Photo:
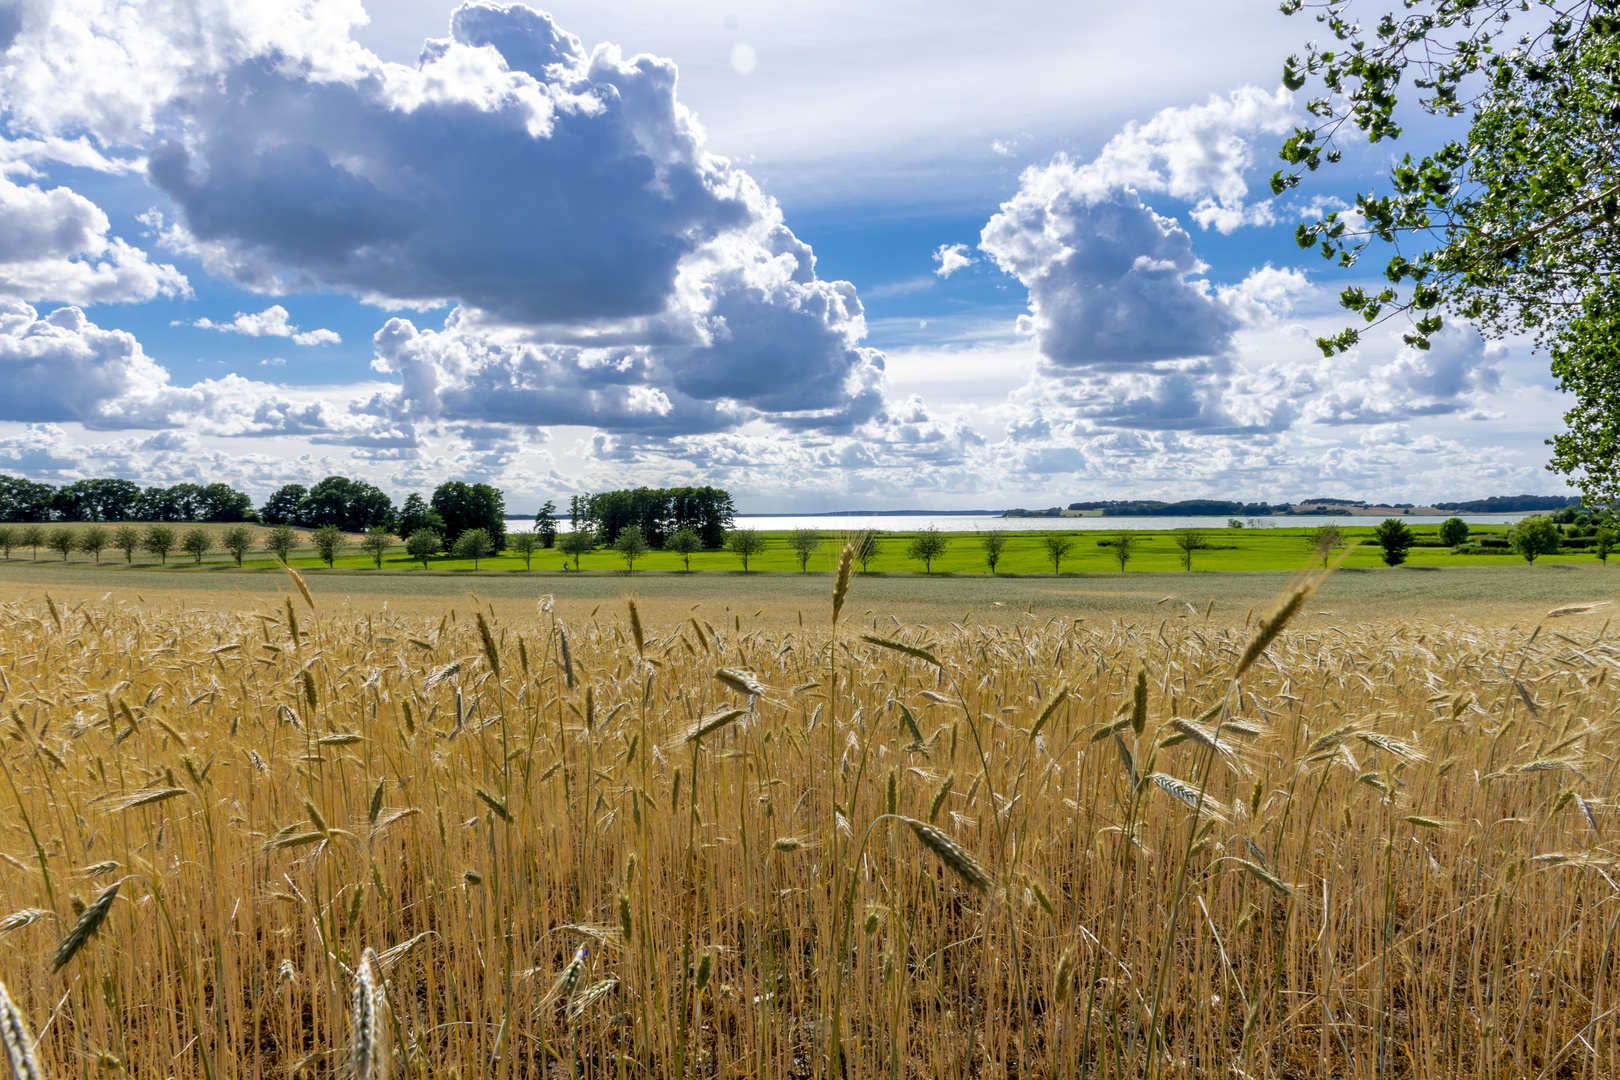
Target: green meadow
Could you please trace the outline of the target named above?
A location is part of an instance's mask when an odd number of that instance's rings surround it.
[[[1125,573],[1183,572],[1185,555],[1177,543],[1178,531],[1127,528],[1107,531],[1006,531],[1007,542],[996,571],[1002,575],[1116,574],[1121,571],[1111,542],[1123,531],[1136,539]],[[1198,532],[1205,546],[1192,552],[1191,571],[1293,571],[1311,564],[1314,526],[1233,529],[1215,524]],[[331,569],[406,574],[563,574],[563,563],[574,561],[557,549],[537,550],[528,562],[511,551],[476,562],[437,555],[425,566],[396,543],[383,558],[381,567],[354,546],[355,536]],[[863,570],[881,574],[988,575],[982,532],[948,533],[947,551],[928,568],[906,554],[915,531],[880,533],[879,551]],[[25,548],[13,550],[9,561],[51,563],[116,571],[137,567],[179,573],[238,572],[233,557],[217,550],[200,559],[173,551],[161,565],[157,557],[138,553],[129,564],[120,552],[102,552],[99,564],[88,554],[76,551],[66,559],[44,547],[33,553]],[[1436,526],[1413,527],[1416,545],[1409,550],[1406,566],[1417,567],[1501,566],[1524,562],[1507,547],[1459,554],[1439,544]],[[802,567],[785,531],[764,532],[765,551],[748,559],[747,573],[800,573]],[[1373,536],[1374,524],[1340,528],[1352,548],[1342,565],[1353,569],[1383,566]],[[727,549],[693,553],[689,568],[693,575],[745,572],[742,559]],[[635,560],[634,573],[686,573],[687,561],[677,553],[654,550]],[[626,573],[629,568],[621,554],[609,548],[599,548],[583,556],[581,571],[590,575]],[[847,534],[829,529],[804,567],[810,572],[828,572]],[[1598,557],[1587,550],[1540,557],[1537,563],[1593,565]],[[242,572],[278,571],[280,563],[260,549],[244,558]],[[289,562],[299,570],[328,569],[311,546],[296,549]],[[1046,543],[1051,536],[1067,537],[1072,544],[1056,569]],[[1507,525],[1472,527],[1470,539],[1506,537]]]

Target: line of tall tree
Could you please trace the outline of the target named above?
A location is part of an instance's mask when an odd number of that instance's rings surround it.
[[[447,549],[467,530],[484,529],[495,551],[506,549],[505,505],[503,491],[487,484],[452,481],[440,484],[428,499],[412,492],[397,509],[387,493],[364,481],[333,475],[308,488],[288,483],[271,495],[260,512],[264,522],[316,529],[330,525],[347,532],[363,532],[379,527],[408,541],[416,532],[430,531],[438,535]]]
[[[639,487],[572,497],[570,501],[570,519],[574,530],[593,532],[603,544],[612,545],[627,526],[635,525],[647,543],[654,547],[662,547],[670,536],[682,529],[694,529],[707,549],[719,549],[726,543],[726,532],[732,528],[735,510],[731,495],[723,489],[705,486],[658,489]]]
[[[61,487],[0,474],[0,522],[15,523],[46,522],[108,522],[131,521],[172,522],[239,522],[260,520],[248,496],[223,483],[204,485],[183,483],[168,487],[158,486],[143,488],[131,481],[111,478],[85,479]]]

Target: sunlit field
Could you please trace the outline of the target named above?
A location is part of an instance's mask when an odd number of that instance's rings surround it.
[[[53,1076],[1100,1076],[1611,1076],[1617,1072],[1615,721],[1608,671],[1620,658],[1603,605],[1539,603],[1532,618],[1369,617],[1328,598],[1375,574],[1290,583],[1273,606],[1163,596],[1089,619],[1053,595],[991,601],[918,620],[881,579],[834,575],[760,609],[696,595],[522,600],[455,595],[361,605],[283,575],[284,594],[149,594],[38,590],[0,605],[6,807],[0,813],[0,976],[16,1009],[0,1017],[7,1046]]]
[[[600,547],[580,557],[541,547],[526,558],[511,550],[476,561],[439,554],[424,561],[411,557],[396,540],[380,561],[357,550],[360,537],[351,533],[330,569],[415,575],[478,573],[487,576],[519,574],[558,575],[568,562],[568,573],[605,574],[812,572],[830,574],[845,537],[830,530],[804,562],[789,545],[788,532],[764,532],[765,550],[746,561],[727,549],[701,550],[686,558],[672,551],[654,550],[629,562],[612,548]],[[1008,530],[1006,547],[996,567],[999,575],[1122,573],[1112,544],[1121,531],[1131,534],[1136,542],[1123,573],[1182,571],[1188,568],[1174,531],[1148,528],[1139,519],[1122,519],[1120,532]],[[1311,559],[1316,534],[1313,526],[1229,529],[1212,520],[1211,528],[1197,530],[1204,547],[1192,551],[1192,571],[1291,571]],[[97,557],[79,550],[63,556],[46,546],[14,548],[0,564],[22,563],[122,570],[159,568],[176,573],[237,571],[236,558],[219,549],[219,537],[229,525],[172,525],[178,535],[198,527],[216,537],[214,550],[197,557],[176,549],[163,558],[144,552],[102,551]],[[981,533],[950,533],[944,555],[926,564],[906,553],[915,532],[879,533],[878,550],[863,569],[868,572],[952,575],[989,575]],[[1503,566],[1525,561],[1506,547],[1456,552],[1439,542],[1436,527],[1413,527],[1417,544],[1408,551],[1407,565],[1417,567]],[[1343,564],[1354,569],[1382,566],[1371,525],[1342,527],[1346,545],[1355,545]],[[255,544],[243,559],[241,570],[280,574],[281,562],[262,548],[267,528],[249,525]],[[301,530],[288,562],[304,572],[329,569],[310,544],[307,531]],[[1545,565],[1597,565],[1600,559],[1592,551],[1568,549],[1535,560]],[[1473,526],[1470,539],[1504,539],[1507,526]],[[1072,545],[1055,563],[1045,543],[1050,536],[1068,537]],[[57,530],[82,531],[83,526],[47,526],[45,536]]]

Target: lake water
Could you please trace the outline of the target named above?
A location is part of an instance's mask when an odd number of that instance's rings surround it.
[[[773,532],[810,527],[829,534],[869,530],[907,532],[931,526],[947,532],[970,532],[998,528],[1008,530],[1053,530],[1096,531],[1196,529],[1225,529],[1228,521],[1223,517],[1122,517],[1003,518],[990,515],[920,514],[908,515],[737,515],[735,526]],[[1344,526],[1376,526],[1383,518],[1371,516],[1331,516],[1302,515],[1243,519],[1250,528],[1313,528],[1329,524]],[[1507,514],[1459,515],[1468,524],[1513,524],[1527,515],[1520,513]],[[1408,515],[1401,518],[1410,525],[1437,525],[1449,517]],[[527,520],[512,520],[511,530],[532,528]],[[565,532],[569,527],[565,518],[559,524]]]

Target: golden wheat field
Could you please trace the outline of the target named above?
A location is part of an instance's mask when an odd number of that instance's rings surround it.
[[[1620,1009],[1615,695],[1605,678],[1620,656],[1600,611],[1568,610],[1532,629],[1450,622],[1288,624],[1306,605],[1303,582],[1270,614],[1232,625],[1189,618],[1096,623],[1056,616],[1005,625],[838,620],[831,595],[813,617],[757,628],[612,604],[564,620],[545,597],[519,619],[466,599],[432,614],[326,610],[295,578],[285,600],[200,609],[123,599],[0,603],[4,800],[0,805],[0,1034],[14,1075],[176,1077],[1600,1077],[1616,1075]]]

